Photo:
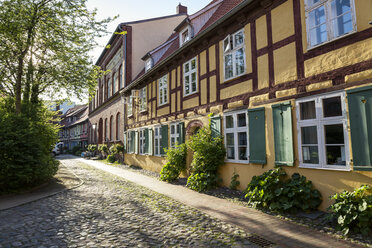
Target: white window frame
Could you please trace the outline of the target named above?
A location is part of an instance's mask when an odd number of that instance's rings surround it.
[[[134,97],[130,96],[128,97],[127,98],[127,116],[130,117],[133,115],[133,98]]]
[[[164,105],[168,103],[168,75],[165,75],[158,80],[159,96],[158,94],[159,102],[159,106],[160,106]]]
[[[179,43],[180,41],[179,45],[181,46],[185,44],[191,40],[192,36],[191,32],[192,32],[191,26],[189,24],[188,26],[181,30],[179,34]],[[187,38],[185,39],[183,39],[184,35],[187,31],[188,33]]]
[[[145,152],[146,141],[145,137],[145,133],[146,129],[140,129],[139,132],[139,154],[143,155],[147,154]]]
[[[155,126],[154,129],[154,156],[161,156],[161,137],[162,139],[161,134],[161,126]],[[156,150],[156,144],[158,141],[158,146]],[[158,130],[158,135],[156,135],[156,130]]]
[[[127,138],[127,148],[128,146],[127,153],[129,154],[133,154],[134,152],[134,147],[131,147],[131,142],[132,140],[131,135],[130,135],[132,130],[126,132]],[[133,152],[131,151],[132,149],[133,151]]]
[[[223,57],[223,67],[224,79],[225,81],[230,80],[245,74],[246,72],[246,64],[245,43],[245,36],[244,29],[242,29],[232,34],[227,36],[223,41],[222,43]],[[236,60],[236,55],[235,57],[236,52],[241,49],[243,49],[244,70],[239,74],[237,74],[236,69],[237,65]],[[225,67],[225,60],[226,56],[228,56],[231,55],[232,57],[232,62],[233,66],[232,71],[233,69],[233,74],[231,77],[227,78]],[[242,43],[238,45],[236,44],[235,35],[239,34],[241,32],[243,36],[243,41]],[[226,41],[228,45],[225,48],[225,43]]]
[[[139,91],[139,111],[142,112],[146,111],[147,109],[147,88],[146,86],[142,88]]]
[[[332,21],[331,12],[331,2],[334,0],[320,0],[319,2],[312,5],[310,3],[311,0],[305,0],[305,10],[306,24],[307,40],[307,44],[308,50],[312,49],[338,39],[356,32],[357,31],[355,7],[354,0],[350,0],[350,4],[352,19],[352,23],[353,29],[348,33],[338,36],[334,37],[334,32],[331,21]],[[310,39],[311,41],[309,26],[310,28],[309,17],[309,13],[314,10],[322,6],[323,4],[325,7],[325,15],[326,21],[325,21],[327,32],[327,40],[321,43],[311,46]]]
[[[198,64],[197,57],[195,57],[191,59],[183,64],[183,78],[184,92],[184,96],[187,96],[195,93],[198,92]],[[195,80],[196,90],[194,91],[192,91],[192,74],[195,73]],[[189,77],[189,84],[188,82],[189,89],[189,93],[186,93],[186,78]],[[193,69],[191,69],[192,61],[195,60],[195,68]],[[185,72],[186,65],[190,66],[189,67],[189,71],[187,72]]]
[[[336,93],[319,95],[300,99],[296,101],[297,132],[298,145],[299,163],[299,168],[307,168],[318,169],[335,170],[350,171],[350,161],[349,140],[347,119],[345,97],[345,92],[338,92]],[[343,126],[344,141],[345,151],[345,157],[346,165],[327,165],[326,160],[325,138],[324,125],[331,125],[333,124],[342,124]],[[319,164],[303,163],[302,144],[301,131],[301,127],[306,127],[309,126],[317,126],[317,132]],[[330,117],[323,117],[323,113],[322,100],[328,98],[337,97],[340,96],[341,100],[342,116]],[[300,103],[310,102],[315,100],[316,119],[300,120]]]
[[[153,62],[151,57],[149,58],[145,61],[145,72],[149,71],[152,67],[153,66]]]
[[[224,128],[224,138],[226,150],[227,150],[227,134],[232,133],[234,134],[234,149],[235,159],[228,159],[227,154],[226,155],[225,161],[228,162],[241,163],[248,164],[249,162],[249,143],[248,122],[248,113],[247,109],[243,109],[245,110],[241,110],[232,112],[228,112],[224,114],[223,122]],[[247,138],[247,160],[240,160],[239,157],[239,146],[238,133],[242,133],[240,132],[246,132]],[[240,127],[238,127],[238,120],[237,116],[240,114],[245,114],[246,118],[246,126]],[[229,116],[233,116],[233,122],[234,126],[231,128],[227,128],[226,125],[226,117],[228,117]]]
[[[171,123],[170,126],[170,146],[171,148],[175,148],[175,144],[178,144],[178,140],[180,135],[179,129],[177,133],[177,128],[180,128],[179,125],[178,121],[177,123]],[[174,128],[174,133],[172,133],[172,125]],[[172,145],[172,141],[174,138],[174,142]]]

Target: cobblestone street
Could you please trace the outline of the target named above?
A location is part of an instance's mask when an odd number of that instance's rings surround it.
[[[238,228],[208,216],[194,209],[167,197],[107,173],[92,168],[85,164],[66,158],[62,163],[86,182],[80,187],[31,203],[0,212],[0,247],[173,247],[257,247],[248,241],[249,234]]]

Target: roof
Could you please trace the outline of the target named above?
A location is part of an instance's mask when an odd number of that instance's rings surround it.
[[[152,69],[145,73],[143,71],[139,74],[134,77],[135,78],[130,85],[125,88],[124,91],[128,90],[133,87],[134,87],[133,83],[139,80],[147,74],[152,72],[159,65],[164,61],[174,55],[175,53],[183,48],[183,46],[180,47],[179,42],[179,32],[186,24],[190,24],[193,29],[193,37],[188,43],[192,42],[194,39],[203,34],[203,32],[213,25],[225,16],[237,6],[244,2],[250,3],[252,0],[213,0],[207,5],[202,9],[195,13],[187,17],[175,28],[175,32],[171,34],[167,41],[162,44],[154,49],[148,52],[142,59],[147,59],[150,55],[153,60],[153,64]]]

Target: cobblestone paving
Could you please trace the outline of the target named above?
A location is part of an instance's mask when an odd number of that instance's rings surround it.
[[[0,212],[0,248],[5,247],[258,247],[249,241],[249,234],[238,228],[220,221],[162,195],[107,173],[92,168],[82,163],[78,163],[71,159],[61,161],[86,182],[81,187],[68,191],[28,204]]]

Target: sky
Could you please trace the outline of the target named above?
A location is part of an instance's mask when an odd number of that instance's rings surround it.
[[[176,8],[179,3],[188,7],[188,14],[193,14],[208,4],[212,0],[88,0],[87,3],[88,9],[92,10],[96,7],[97,11],[97,19],[100,20],[109,17],[119,16],[118,18],[108,25],[108,31],[111,33],[106,36],[99,38],[96,40],[100,45],[90,54],[93,58],[93,62],[95,63],[103,49],[106,45],[115,29],[119,23],[139,20],[163,16],[176,14]]]

